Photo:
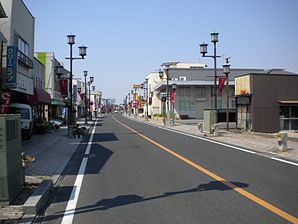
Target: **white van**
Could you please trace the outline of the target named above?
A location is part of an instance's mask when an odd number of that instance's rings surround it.
[[[9,113],[14,114],[21,114],[21,126],[22,136],[26,138],[26,139],[30,139],[32,135],[33,126],[34,120],[33,115],[33,111],[31,106],[27,104],[15,103],[13,103],[9,105]]]

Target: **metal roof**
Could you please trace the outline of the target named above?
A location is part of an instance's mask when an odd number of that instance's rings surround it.
[[[2,6],[1,1],[0,3],[0,18],[7,18],[7,16],[5,12],[3,7]]]

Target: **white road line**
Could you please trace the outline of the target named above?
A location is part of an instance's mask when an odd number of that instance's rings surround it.
[[[73,222],[73,218],[75,213],[76,206],[78,201],[80,191],[82,184],[83,178],[85,173],[86,167],[88,160],[88,158],[83,158],[82,162],[81,163],[80,168],[75,181],[72,192],[65,211],[64,214],[61,224],[70,224]],[[84,154],[87,155],[89,155],[93,138],[95,132],[95,128],[97,123],[97,121],[96,121],[94,126]]]
[[[298,164],[293,162],[278,158],[274,157],[269,157],[273,160],[277,160],[276,161],[282,162],[296,166],[298,166]]]

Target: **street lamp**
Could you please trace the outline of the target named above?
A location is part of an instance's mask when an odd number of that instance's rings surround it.
[[[128,94],[128,99],[129,97],[128,102],[128,114],[130,117],[131,113],[130,115],[131,111],[130,104],[131,104],[130,99],[130,91]]]
[[[227,129],[228,132],[229,128],[229,80],[230,66],[231,66],[229,62],[230,57],[226,58],[225,57],[226,62],[227,63],[223,64],[223,73],[225,74],[227,82],[226,85],[226,115]]]
[[[86,81],[87,73],[89,72],[85,71],[84,72],[84,81],[85,91],[84,98],[85,108],[84,112],[85,120],[85,124],[88,124],[87,119],[87,85]]]
[[[166,105],[167,97],[162,96],[161,99],[162,106],[161,111],[162,116],[163,124],[166,125]],[[162,81],[164,74],[164,73],[161,69],[159,72],[159,77]]]
[[[91,107],[91,89],[90,89],[92,82],[93,84],[94,78],[95,77],[90,77],[92,76],[89,77],[90,81],[88,81],[89,91],[89,102],[88,109],[89,107],[88,113],[89,111],[90,120],[92,120]]]
[[[70,45],[70,56],[71,57],[65,58],[70,60],[70,78],[69,76],[70,81],[69,85],[70,99],[70,107],[69,118],[68,135],[71,136],[72,136],[72,128],[74,116],[73,115],[73,98],[72,87],[73,65],[73,60],[78,59],[84,59],[86,55],[86,51],[87,47],[83,46],[80,46],[79,49],[79,55],[82,57],[73,57],[73,52],[72,47],[75,43],[75,35],[71,34],[69,35],[67,35],[68,44]],[[70,129],[71,126],[71,131]]]
[[[145,89],[146,93],[145,91],[146,95],[145,93],[146,97],[145,95],[146,99],[146,119],[148,122],[149,112],[149,106],[148,108],[149,100],[148,102],[149,98],[148,90],[149,92],[149,88],[148,84],[149,86],[148,80],[146,77],[145,82]]]
[[[173,90],[172,94],[173,94],[171,98],[172,108],[172,126],[174,126],[175,118],[175,111],[174,113],[175,109],[174,105],[175,101],[175,93],[177,86],[174,82],[172,85],[172,92]]]
[[[209,35],[211,35],[211,42],[213,43],[214,47],[214,54],[212,55],[206,55],[207,53],[207,48],[208,44],[204,43],[200,44],[200,52],[202,55],[202,57],[209,57],[213,58],[214,62],[214,94],[213,92],[214,98],[214,108],[216,112],[217,110],[217,70],[216,66],[217,62],[216,58],[221,56],[217,56],[216,53],[216,44],[218,41],[218,37],[219,33],[213,32]]]

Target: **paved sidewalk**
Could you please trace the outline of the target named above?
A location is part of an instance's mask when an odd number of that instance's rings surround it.
[[[220,131],[220,136],[216,137],[207,134],[206,138],[225,143],[259,152],[260,153],[267,154],[274,157],[281,158],[291,161],[298,162],[298,133],[292,132],[287,133],[289,137],[288,144],[288,150],[284,152],[277,151],[277,142],[273,134],[245,132],[241,132],[232,128],[230,132],[222,129]],[[197,136],[202,136],[202,133],[200,133],[198,128],[197,121],[190,121],[186,122],[182,121],[177,121],[174,126],[165,126],[161,120],[151,119],[147,121],[141,117],[128,116],[124,115],[129,118],[142,122],[178,131]]]
[[[35,161],[31,163],[25,168],[26,182],[31,184],[36,183],[38,184],[42,182],[42,180],[49,179],[53,180],[54,185],[73,154],[83,138],[72,138],[67,136],[67,126],[62,126],[59,130],[53,131],[44,135],[34,135],[30,140],[26,140],[22,141],[22,151],[27,155],[33,156],[35,159]],[[4,207],[0,207],[0,223],[17,223],[23,214],[22,206],[8,206]],[[85,127],[88,129],[93,122],[88,121],[89,125],[85,125],[83,119],[79,119],[77,122],[81,127]]]

